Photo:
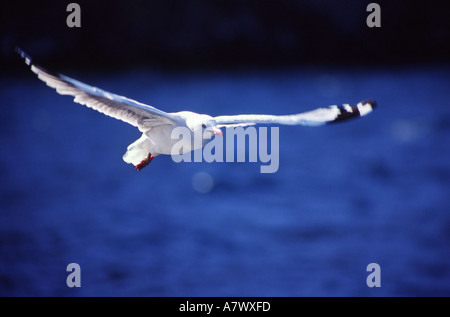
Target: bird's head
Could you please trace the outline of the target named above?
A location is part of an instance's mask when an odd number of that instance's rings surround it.
[[[213,135],[217,135],[222,136],[223,134],[221,130],[221,129],[216,126],[217,124],[213,117],[212,117],[208,115],[200,114],[195,115],[197,116],[192,116],[187,119],[186,122],[187,125],[190,130],[195,133],[196,132],[201,131],[203,136],[204,134],[205,136],[205,132],[211,134],[206,136],[212,137]]]

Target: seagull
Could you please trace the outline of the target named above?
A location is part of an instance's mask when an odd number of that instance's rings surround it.
[[[61,74],[52,73],[33,63],[31,58],[21,48],[15,48],[17,52],[36,75],[50,87],[54,88],[60,95],[69,95],[74,97],[74,102],[81,104],[114,118],[121,120],[138,128],[142,135],[139,139],[129,145],[122,159],[129,164],[133,164],[139,172],[146,166],[158,155],[171,155],[173,146],[178,141],[171,138],[172,130],[178,127],[188,128],[192,133],[201,132],[203,136],[203,143],[192,142],[182,148],[183,154],[203,147],[210,141],[213,136],[222,136],[222,127],[248,126],[258,124],[265,124],[317,126],[339,122],[353,118],[365,116],[374,110],[377,102],[370,100],[362,101],[352,106],[348,104],[335,105],[297,114],[285,115],[252,114],[213,116],[188,111],[172,112],[166,112],[146,104],[86,84]]]

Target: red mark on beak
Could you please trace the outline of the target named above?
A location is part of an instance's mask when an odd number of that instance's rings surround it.
[[[216,127],[214,127],[212,131],[213,134],[216,135],[223,136],[223,134],[222,130]]]

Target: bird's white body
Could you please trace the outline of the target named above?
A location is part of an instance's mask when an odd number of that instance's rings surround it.
[[[170,155],[174,154],[172,150],[176,144],[181,150],[181,152],[175,154],[181,154],[202,148],[210,139],[215,133],[210,133],[209,137],[203,138],[201,143],[195,142],[194,139],[195,132],[199,131],[202,133],[201,129],[191,129],[190,126],[196,127],[196,121],[200,122],[206,117],[210,120],[215,120],[211,117],[206,115],[201,115],[187,111],[183,111],[170,114],[177,119],[175,125],[169,124],[166,124],[153,127],[143,132],[142,136],[133,143],[129,145],[123,158],[126,163],[130,163],[136,166],[150,153],[154,157],[161,154],[166,155]],[[178,138],[173,135],[174,129],[175,126],[179,128],[185,128],[184,131],[192,131],[189,138]]]

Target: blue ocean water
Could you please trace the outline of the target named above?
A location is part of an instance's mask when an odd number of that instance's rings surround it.
[[[280,126],[279,170],[272,174],[260,174],[260,163],[175,163],[168,157],[160,156],[139,173],[121,160],[126,147],[141,135],[135,128],[74,103],[70,97],[58,95],[31,74],[26,77],[1,77],[0,82],[1,99],[0,134],[1,149],[0,234],[0,295],[5,296],[450,296],[450,212],[448,198],[450,191],[450,67],[426,67],[363,69],[298,68],[261,71],[171,72],[139,70],[117,73],[65,73],[82,81],[169,111],[189,110],[214,115],[249,113],[291,114],[337,103],[355,103],[366,98],[374,98],[380,106],[374,113],[361,119],[324,127]],[[69,288],[66,284],[68,263],[78,263],[81,268],[81,288]],[[368,287],[366,266],[377,262],[381,269],[381,287]],[[205,193],[198,191],[198,175],[206,176],[211,183]]]

